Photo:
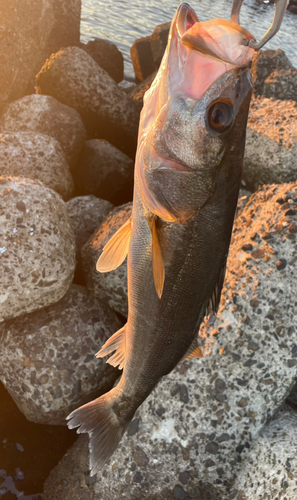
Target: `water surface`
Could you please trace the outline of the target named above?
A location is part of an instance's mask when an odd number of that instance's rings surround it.
[[[131,77],[135,76],[130,56],[130,48],[136,38],[150,35],[157,25],[170,21],[180,2],[173,0],[136,0],[132,2],[128,0],[82,0],[81,33],[81,41],[86,42],[97,37],[107,39],[115,43],[123,54],[125,62],[125,75]],[[252,32],[257,39],[261,38],[270,26],[274,13],[274,6],[262,3],[256,0],[245,0],[241,10],[241,23]],[[280,32],[264,48],[276,49],[280,48],[285,51],[295,67],[297,67],[297,15],[287,11]],[[232,0],[189,0],[191,5],[196,11],[198,18],[202,21],[217,17],[230,18]]]

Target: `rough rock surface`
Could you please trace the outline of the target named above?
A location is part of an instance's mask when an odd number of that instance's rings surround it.
[[[96,271],[96,265],[97,261],[100,256],[105,245],[116,231],[124,224],[131,215],[132,208],[132,204],[130,203],[113,211],[108,218],[93,237],[82,249],[82,257],[84,273],[87,287],[91,294],[110,306],[110,307],[127,318],[128,313],[127,292],[127,266],[126,261],[119,267],[115,270],[107,273],[100,273]]]
[[[167,45],[171,22],[168,22],[163,24],[156,26],[151,36],[151,47],[154,61],[156,65],[156,69],[158,69],[164,54]]]
[[[141,406],[117,450],[95,484],[95,490],[99,498],[145,499],[210,498],[214,500],[232,499],[237,465],[248,455],[251,445],[265,425],[284,401],[295,381],[297,372],[296,288],[297,252],[294,220],[297,216],[297,183],[278,186],[266,186],[251,197],[236,219],[226,276],[218,318],[212,327],[206,321],[200,330],[200,344],[205,357],[181,364],[170,374],[162,379],[154,391]]]
[[[13,132],[24,131],[45,134],[55,138],[59,141],[64,151],[68,163],[71,169],[75,165],[78,160],[81,150],[86,139],[86,131],[79,113],[70,107],[59,102],[51,96],[35,95],[30,95],[16,101],[7,106],[0,120],[0,129],[2,133],[9,131]]]
[[[106,306],[102,306],[100,302],[90,296],[85,288],[73,284],[64,297],[58,302],[36,312],[0,324],[0,378],[17,405],[28,420],[43,424],[64,425],[66,416],[75,408],[110,389],[118,375],[118,371],[107,365],[104,360],[97,360],[95,355],[104,343],[121,325],[117,315]]]
[[[247,189],[253,191],[263,184],[281,183],[293,181],[297,179],[297,105],[295,101],[280,101],[264,98],[253,99],[251,104],[246,137],[246,145],[244,162],[243,179],[245,181]]]
[[[35,180],[39,180],[47,186],[60,194],[64,200],[68,200],[72,196],[74,189],[74,182],[72,177],[62,148],[60,144],[55,138],[42,134],[38,134],[31,132],[12,132],[4,134],[0,134],[0,176],[21,176]]]
[[[141,110],[143,106],[143,101],[145,92],[149,89],[156,76],[157,72],[154,72],[153,74],[137,85],[132,88],[128,93],[129,97],[131,97],[137,105],[140,111],[142,111]]]
[[[289,405],[291,405],[296,411],[297,409],[297,381],[293,388],[286,401]],[[297,352],[297,347],[296,350]]]
[[[97,63],[104,70],[118,83],[122,81],[124,76],[124,61],[123,56],[115,44],[107,40],[97,38],[94,40],[90,41],[86,44],[81,43],[80,47],[86,51]]]
[[[73,173],[74,179],[78,192],[83,195],[87,195],[92,194],[98,197],[109,201],[117,205],[120,205],[131,200],[133,196],[134,166],[133,160],[107,141],[103,140],[94,139],[85,142],[79,161]]]
[[[58,194],[47,188],[40,182],[18,177],[0,177],[0,210],[1,232],[0,255],[0,321],[33,311],[58,301],[67,291],[71,283],[75,267],[75,241],[68,215],[66,205]]]
[[[41,67],[47,55],[47,44],[55,22],[54,7],[53,7],[55,0],[41,0],[37,2],[30,0],[11,0],[1,2],[1,27],[0,31],[1,49],[0,99],[0,113],[4,104],[25,95],[27,88],[31,85],[36,74]]]
[[[94,134],[99,138],[104,138],[131,156],[135,154],[139,117],[137,107],[117,85],[113,79],[94,61],[92,57],[83,50],[76,47],[71,47],[61,50],[49,58],[36,78],[37,93],[51,95],[63,103],[74,108],[80,113],[89,133]]]
[[[54,27],[50,35],[47,46],[47,56],[49,56],[60,49],[60,48],[79,44],[80,38],[80,30],[81,8],[81,0],[69,0],[66,2],[63,0],[54,0],[53,3],[55,22]]]
[[[292,65],[290,61],[282,50],[278,49],[279,50],[261,50],[254,58],[252,64],[251,70],[254,86],[254,94],[259,95],[263,94],[264,84],[265,81],[268,76],[277,69],[284,69],[286,70],[292,68]]]
[[[77,259],[76,273],[82,274],[81,251],[82,247],[93,234],[97,230],[98,230],[113,208],[113,206],[110,202],[95,197],[95,196],[90,195],[88,196],[82,196],[73,198],[67,202],[67,208],[72,228],[74,232],[76,245],[76,261]],[[81,282],[81,277],[76,274],[76,276]]]
[[[277,99],[292,100],[297,101],[297,69],[290,69],[286,70],[282,69],[283,70],[276,70],[265,80],[264,84],[263,95],[266,97],[272,97]]]
[[[297,412],[285,406],[268,425],[259,436],[249,455],[235,484],[235,488],[239,493],[234,497],[237,500],[260,500],[264,499],[293,500],[297,497]]]

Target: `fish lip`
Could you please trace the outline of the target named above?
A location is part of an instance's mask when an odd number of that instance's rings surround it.
[[[189,4],[184,2],[180,6],[177,13],[176,23],[176,27],[179,37],[181,38],[186,32],[189,29],[197,22],[199,22],[199,20],[194,10]]]

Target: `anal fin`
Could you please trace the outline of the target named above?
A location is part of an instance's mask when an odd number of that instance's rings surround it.
[[[156,291],[159,298],[163,297],[162,296],[165,278],[165,271],[163,262],[162,255],[157,233],[156,226],[156,217],[154,217],[152,223],[151,231],[152,233],[152,261],[154,281]]]
[[[125,329],[126,325],[125,325],[108,339],[105,343],[101,349],[96,355],[97,358],[101,358],[106,356],[115,351],[114,353],[106,362],[115,367],[119,366],[119,369],[123,369],[125,364],[126,350],[126,334]]]
[[[112,237],[105,246],[102,253],[97,262],[96,270],[102,273],[111,271],[115,269],[121,265],[124,261],[128,253],[130,241],[131,233],[131,217],[126,222]]]

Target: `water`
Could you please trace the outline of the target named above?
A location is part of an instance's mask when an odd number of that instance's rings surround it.
[[[125,75],[131,78],[134,74],[130,56],[130,49],[135,39],[150,35],[157,25],[170,21],[176,9],[180,2],[173,0],[135,0],[131,2],[127,0],[82,0],[81,37],[81,42],[86,42],[95,38],[105,38],[115,43],[123,54],[125,63]],[[261,3],[256,0],[245,0],[242,7],[240,16],[242,25],[250,30],[257,39],[261,38],[270,26],[274,13],[274,5]],[[296,68],[297,66],[297,15],[287,11],[280,32],[264,47],[272,49],[283,49]],[[201,21],[217,17],[230,18],[232,0],[188,0]]]

